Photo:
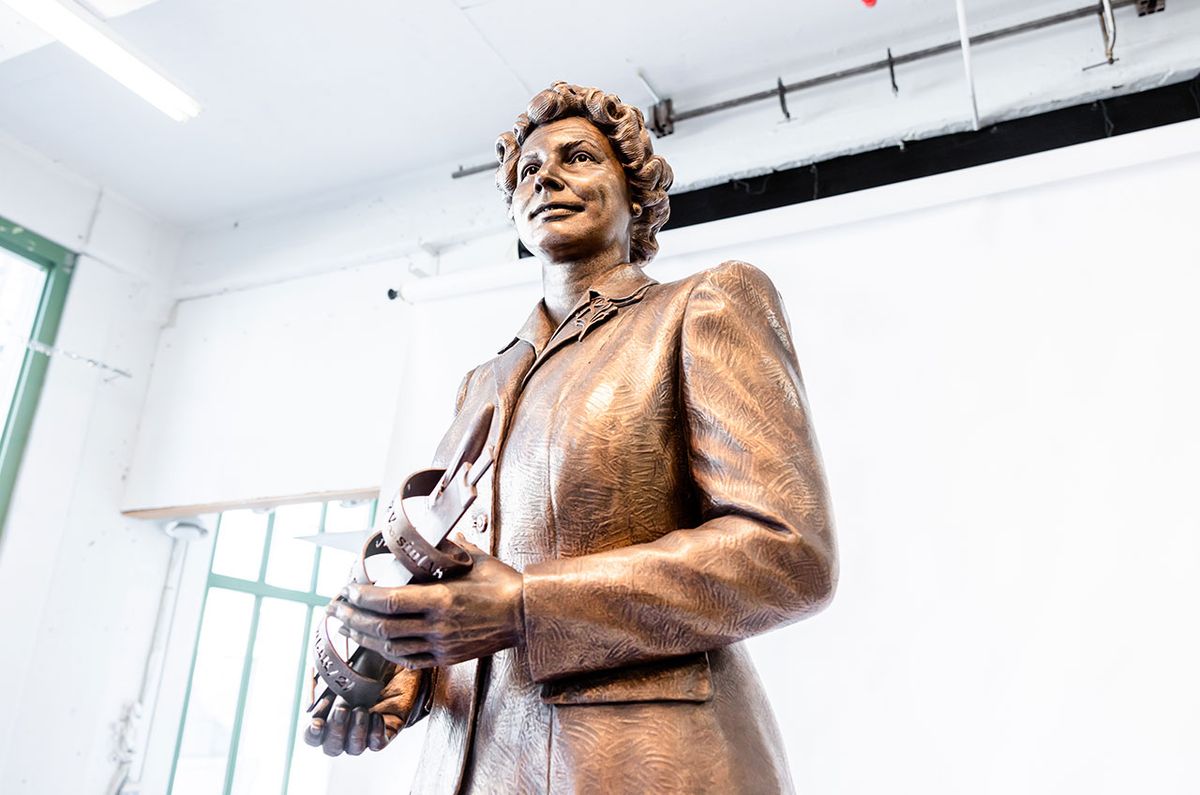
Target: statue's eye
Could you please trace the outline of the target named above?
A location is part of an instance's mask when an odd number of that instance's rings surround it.
[[[528,177],[532,174],[537,172],[538,168],[538,164],[530,163],[523,167],[521,171],[521,178],[523,179]]]
[[[586,152],[580,151],[575,154],[571,159],[571,163],[589,162],[593,162],[594,158]]]

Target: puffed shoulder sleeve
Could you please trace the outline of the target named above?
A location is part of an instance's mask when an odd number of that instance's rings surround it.
[[[787,316],[778,292],[765,274],[748,264],[734,261],[713,269],[690,297],[682,331],[682,389],[689,433],[689,465],[701,502],[701,513],[706,523],[746,519],[774,531],[780,541],[797,545],[800,554],[782,556],[779,562],[797,564],[800,568],[781,570],[796,587],[800,601],[823,600],[832,590],[836,569],[833,528],[825,476]]]
[[[679,384],[690,474],[698,504],[699,525],[670,532],[651,542],[526,568],[526,641],[532,676],[537,681],[717,648],[818,612],[832,597],[837,575],[834,533],[823,469],[787,319],[778,293],[765,274],[744,263],[730,261],[696,279],[679,325]]]

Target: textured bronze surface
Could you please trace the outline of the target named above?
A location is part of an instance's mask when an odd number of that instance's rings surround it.
[[[419,793],[665,792],[772,793],[792,790],[786,759],[770,708],[740,640],[818,612],[833,595],[837,567],[827,490],[786,315],[771,281],[747,263],[729,262],[677,282],[659,285],[638,266],[655,252],[654,234],[666,218],[670,168],[652,153],[639,112],[601,91],[559,84],[535,97],[513,133],[502,138],[500,175],[521,238],[542,263],[544,295],[512,342],[466,377],[459,392],[456,417],[438,449],[434,463],[450,458],[471,418],[488,402],[496,407],[487,443],[497,452],[492,477],[481,480],[479,501],[457,526],[476,563],[461,581],[390,589],[352,589],[341,616],[365,638],[396,644],[392,656],[415,682],[436,668],[425,750],[413,791]]]

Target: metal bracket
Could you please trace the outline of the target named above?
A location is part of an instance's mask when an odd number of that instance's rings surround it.
[[[890,80],[892,92],[894,96],[898,96],[899,90],[895,73],[895,62],[890,46],[887,50],[887,61]]]
[[[465,167],[460,164],[455,171],[451,173],[451,179],[459,179],[468,176],[489,171],[494,172],[497,167],[497,163],[487,163],[473,166],[467,166]]]
[[[781,77],[777,78],[777,91],[780,105],[785,121],[791,121],[791,115],[788,108],[786,98],[786,89]]]
[[[1160,12],[1165,10],[1165,0],[1136,0],[1137,14],[1140,16]]]
[[[650,125],[656,136],[661,138],[674,133],[673,103],[669,97],[655,103],[650,110]]]
[[[1115,62],[1114,55],[1114,49],[1117,35],[1114,11],[1110,0],[1101,0],[1099,15],[1105,46],[1105,59],[1110,66]]]
[[[1083,67],[1082,71],[1087,71],[1105,65],[1111,66],[1119,59],[1114,56],[1114,50],[1117,36],[1117,32],[1112,0],[1101,0],[1097,6],[1098,17],[1104,44],[1105,58],[1102,62]]]

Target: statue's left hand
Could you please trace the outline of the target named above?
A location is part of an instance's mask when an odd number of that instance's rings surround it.
[[[523,597],[523,578],[519,572],[460,538],[456,541],[473,557],[474,565],[465,576],[442,582],[391,587],[351,584],[343,593],[345,599],[331,604],[329,611],[342,621],[351,639],[392,661],[409,668],[423,668],[448,665],[488,655],[522,643],[524,632]]]

